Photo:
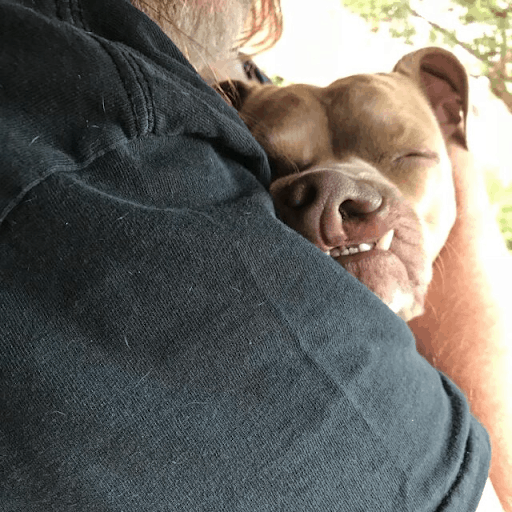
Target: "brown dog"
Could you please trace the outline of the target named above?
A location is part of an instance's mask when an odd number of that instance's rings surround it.
[[[396,313],[407,321],[422,313],[424,297],[432,275],[432,264],[446,240],[455,219],[456,207],[451,164],[447,151],[448,144],[466,145],[465,128],[468,105],[468,84],[465,69],[452,54],[438,48],[427,48],[403,57],[390,74],[358,75],[338,80],[324,88],[307,85],[293,85],[281,88],[272,85],[256,86],[240,82],[225,82],[217,86],[231,101],[255,137],[267,152],[273,173],[270,191],[281,219],[338,262],[376,294]]]

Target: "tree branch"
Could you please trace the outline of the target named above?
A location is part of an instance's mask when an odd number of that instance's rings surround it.
[[[479,60],[484,62],[489,65],[492,63],[486,59],[484,55],[474,49],[468,44],[458,40],[451,32],[437,24],[427,19],[409,6],[409,10],[412,15],[425,21],[431,26],[440,32],[447,36],[456,44],[460,46],[468,52]]]

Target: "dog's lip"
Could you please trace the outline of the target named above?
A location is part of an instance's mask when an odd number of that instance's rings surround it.
[[[345,244],[345,245],[332,248],[323,252],[326,254],[334,258],[368,252],[374,249],[385,251],[389,251],[394,235],[394,229],[389,229],[384,235],[377,239],[355,243],[355,242]]]

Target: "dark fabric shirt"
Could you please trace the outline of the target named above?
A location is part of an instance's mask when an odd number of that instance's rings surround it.
[[[462,393],[418,355],[408,326],[334,261],[276,219],[268,191],[269,170],[265,155],[232,109],[201,80],[170,40],[146,17],[124,0],[0,0],[0,325],[2,370],[0,508],[4,511],[189,511],[193,512],[474,511],[487,476],[490,454],[487,433],[470,414]]]

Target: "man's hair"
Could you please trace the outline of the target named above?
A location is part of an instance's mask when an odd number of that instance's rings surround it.
[[[280,0],[253,0],[248,21],[245,29],[242,34],[242,38],[238,43],[238,47],[248,46],[252,47],[255,51],[253,55],[268,49],[275,45],[282,35],[283,24]]]
[[[271,48],[281,37],[283,24],[280,0],[231,0],[227,2],[218,2],[214,0],[131,0],[132,4],[153,19],[173,40],[187,57],[196,65],[200,62],[192,52],[200,52],[204,64],[225,56],[215,54],[215,46],[232,51],[244,47],[249,49],[251,56]]]

